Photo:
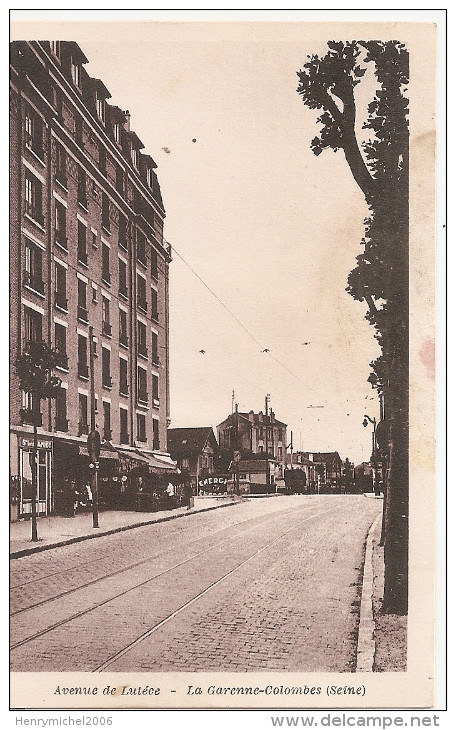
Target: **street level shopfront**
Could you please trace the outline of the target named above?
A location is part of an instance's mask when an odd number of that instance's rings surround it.
[[[156,455],[135,451],[119,450],[106,441],[101,445],[98,472],[99,505],[101,509],[162,509],[166,501],[167,508],[179,505],[184,483],[181,475],[174,462],[165,454]],[[42,516],[53,514],[68,516],[81,509],[90,509],[92,496],[90,459],[86,442],[81,440],[39,436],[37,443],[37,515]],[[10,517],[12,521],[23,518],[27,519],[31,516],[32,491],[33,435],[18,434],[12,441],[11,449],[15,454],[16,467],[11,476],[11,500]]]

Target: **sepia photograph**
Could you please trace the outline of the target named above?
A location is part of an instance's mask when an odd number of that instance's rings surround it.
[[[437,47],[445,30],[429,20],[366,18],[285,19],[219,19],[218,13],[167,20],[134,11],[47,11],[11,11],[9,126],[10,138],[10,347],[10,702],[13,709],[345,708],[432,707],[435,699],[435,339]]]

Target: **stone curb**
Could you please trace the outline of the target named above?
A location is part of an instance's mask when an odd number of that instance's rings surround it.
[[[375,624],[373,614],[373,606],[372,602],[373,596],[373,537],[378,525],[383,515],[379,515],[371,526],[367,537],[365,554],[359,623],[356,662],[356,672],[372,672],[373,668],[375,653],[375,643],[374,636]]]
[[[207,507],[194,511],[189,511],[161,518],[153,519],[122,526],[108,530],[76,536],[72,538],[53,543],[48,543],[27,548],[10,553],[10,559],[17,559],[35,553],[80,542],[85,540],[98,538],[124,531],[136,528],[184,517],[188,517],[194,515],[221,508],[229,507],[238,504],[238,501],[233,501],[227,504],[223,504]]]

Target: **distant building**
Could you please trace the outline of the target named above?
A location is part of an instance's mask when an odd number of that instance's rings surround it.
[[[216,475],[216,464],[218,453],[218,445],[212,427],[196,427],[192,428],[168,428],[168,449],[172,459],[177,461],[177,465],[183,475],[189,476],[195,494],[205,487],[216,486],[213,479]]]
[[[314,463],[317,483],[317,486],[326,490],[333,489],[340,489],[342,485],[342,460],[338,452],[302,452],[304,457],[308,459]]]
[[[302,487],[306,487],[302,491],[310,492],[312,491],[316,491],[317,478],[316,465],[313,460],[304,455],[302,452],[294,452],[286,456],[287,466],[287,470],[300,471],[305,476],[302,480]],[[285,480],[291,484],[300,481],[297,478],[291,479]]]
[[[235,461],[240,474],[251,480],[251,484],[268,485],[277,485],[283,482],[287,439],[287,425],[277,419],[272,411],[267,415],[262,412],[256,413],[252,410],[244,413],[237,410],[216,427],[221,456]]]

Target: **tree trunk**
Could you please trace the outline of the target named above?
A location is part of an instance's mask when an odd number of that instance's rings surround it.
[[[382,609],[383,613],[403,615],[407,613],[408,605],[408,532],[409,528],[408,511],[409,506],[408,487],[409,474],[408,459],[408,425],[405,420],[394,413],[390,428],[391,450],[386,500],[384,536],[385,579],[383,605]],[[407,400],[405,395],[403,400]]]

